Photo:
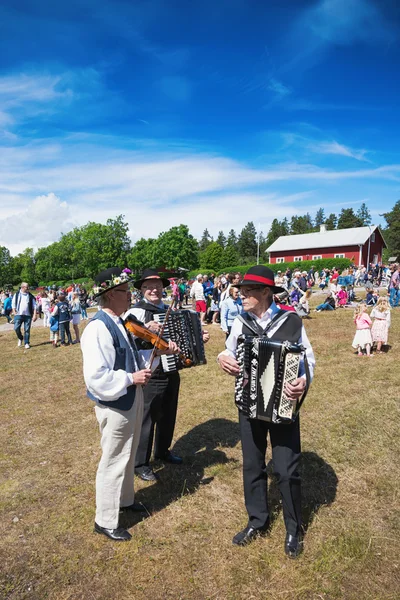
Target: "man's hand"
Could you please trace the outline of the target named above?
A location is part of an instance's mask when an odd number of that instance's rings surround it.
[[[232,357],[226,354],[221,353],[218,358],[218,362],[221,368],[227,373],[233,376],[237,376],[240,371],[238,362]]]
[[[33,316],[33,322],[35,322],[37,320],[38,316],[36,312],[35,312]]]
[[[133,383],[136,385],[146,385],[150,378],[152,373],[150,369],[142,369],[142,370],[134,372],[132,375],[133,379]]]
[[[285,389],[288,397],[292,402],[296,402],[303,394],[306,386],[306,381],[303,377],[299,377],[290,384],[290,383],[285,384]]]
[[[208,331],[207,330],[203,330],[202,334],[203,336],[203,343],[207,343],[209,341],[210,337],[210,335]]]
[[[160,330],[162,326],[161,324],[154,321],[149,321],[145,326],[151,331],[155,333],[158,333]]]
[[[176,343],[170,340],[169,343],[169,348],[163,352],[162,353],[167,355],[171,355],[180,353],[180,350]]]

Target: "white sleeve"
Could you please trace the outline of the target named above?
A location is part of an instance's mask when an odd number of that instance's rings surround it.
[[[301,336],[299,342],[300,344],[304,346],[309,368],[310,376],[311,382],[314,374],[315,362],[315,356],[305,330],[304,326],[302,326]],[[300,366],[299,376],[305,375],[305,370],[303,360]]]
[[[124,314],[123,319],[127,319],[125,318],[129,315],[133,315],[140,321],[144,324],[145,322],[145,309],[141,308],[137,308],[133,307]],[[139,355],[141,360],[140,365],[140,369],[149,368],[151,355],[153,350],[140,350]],[[159,357],[156,357],[153,362],[152,367],[152,372],[156,369],[160,361]]]
[[[145,320],[145,310],[142,308],[136,308],[134,307],[130,309],[121,317],[125,320],[127,316],[132,315],[135,317],[144,324]]]
[[[242,322],[236,317],[231,328],[230,334],[226,341],[225,346],[226,344],[226,348],[223,352],[219,353],[231,356],[232,358],[236,358],[237,339],[242,332]]]
[[[83,333],[81,339],[81,348],[83,356],[83,369],[84,379],[88,390],[97,398],[103,401],[114,401],[127,393],[127,389],[132,383],[132,377],[124,370],[114,370],[115,358],[116,355],[112,337],[103,321],[96,320],[88,324]]]

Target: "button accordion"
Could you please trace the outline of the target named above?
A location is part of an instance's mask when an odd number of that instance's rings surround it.
[[[240,370],[235,382],[235,400],[246,416],[279,424],[290,423],[294,421],[305,398],[309,386],[310,380],[307,361],[304,347],[298,344],[273,341],[266,337],[258,337],[242,335],[238,338],[236,357]],[[306,388],[301,398],[294,403],[287,397],[284,384],[293,382],[298,376],[300,363],[303,358],[306,372]]]
[[[196,312],[189,310],[181,310],[171,312],[164,328],[163,334],[163,338],[174,341],[180,349],[183,356],[191,361],[190,366],[194,366],[206,364],[206,360],[201,325],[199,316]],[[175,355],[161,355],[161,362],[164,372],[173,372],[187,367],[179,356]],[[156,313],[154,316],[154,321],[163,324],[165,319],[165,313]]]

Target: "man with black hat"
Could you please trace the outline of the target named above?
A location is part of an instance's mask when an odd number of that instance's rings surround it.
[[[178,371],[165,373],[160,363],[153,373],[151,380],[144,390],[144,410],[141,434],[136,457],[135,473],[145,481],[156,481],[156,476],[149,464],[155,435],[155,457],[169,463],[178,465],[182,463],[182,458],[173,454],[170,450],[174,432],[180,383],[180,377]],[[158,332],[161,324],[154,322],[154,315],[165,313],[168,307],[162,301],[164,288],[170,285],[170,281],[165,278],[161,278],[154,269],[146,269],[140,279],[134,282],[134,286],[142,293],[143,299],[125,314],[125,317],[131,314],[153,331]]]
[[[243,472],[245,503],[249,518],[248,525],[233,538],[233,544],[244,546],[268,531],[270,520],[267,501],[267,476],[265,460],[268,431],[270,436],[274,469],[282,498],[284,519],[286,528],[285,553],[291,558],[296,558],[302,552],[301,523],[301,502],[300,477],[298,471],[300,456],[300,435],[299,418],[289,425],[272,423],[262,420],[249,418],[242,413],[242,407],[238,405],[243,458]],[[300,318],[293,312],[281,311],[273,301],[273,295],[286,291],[275,284],[273,271],[265,266],[259,265],[249,269],[242,280],[236,286],[240,288],[244,310],[243,321],[238,316],[233,323],[231,331],[226,343],[226,350],[219,354],[218,361],[222,369],[229,374],[235,376],[239,374],[239,366],[236,360],[236,350],[238,337],[242,334],[254,336],[256,331],[275,341],[287,341],[301,344],[305,347],[311,378],[315,363],[313,352]],[[302,395],[306,385],[306,381],[303,375],[291,384],[287,384],[286,389],[289,398],[294,401]]]
[[[130,305],[130,292],[128,286],[130,271],[115,267],[102,272],[96,278],[96,286],[93,291],[100,308],[84,330],[81,340],[84,377],[87,388],[87,395],[96,402],[95,413],[100,427],[102,454],[96,477],[96,507],[95,532],[102,534],[115,541],[130,541],[131,534],[118,523],[121,512],[131,510],[145,510],[142,505],[134,503],[134,472],[135,456],[140,436],[143,411],[143,388],[150,380],[151,372],[146,361],[149,357],[150,351],[139,351],[120,317]],[[176,345],[171,343],[167,353],[176,352]]]

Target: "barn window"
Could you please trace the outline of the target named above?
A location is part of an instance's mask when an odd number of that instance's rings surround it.
[[[375,233],[374,231],[371,235],[371,242],[375,242]]]
[[[334,258],[345,258],[345,255],[343,254],[336,254],[335,253]]]
[[[283,263],[284,261],[284,257],[280,257],[276,258],[276,263]]]
[[[294,261],[302,261],[303,259],[303,257],[301,256],[294,256],[293,262]]]
[[[312,260],[315,260],[322,259],[322,255],[313,255],[312,258]]]

